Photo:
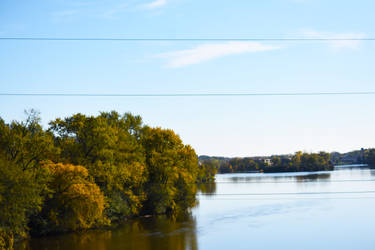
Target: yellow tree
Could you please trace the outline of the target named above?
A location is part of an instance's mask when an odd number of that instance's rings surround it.
[[[87,169],[82,166],[77,166],[69,164],[59,164],[48,163],[44,166],[50,171],[51,179],[49,186],[51,193],[50,197],[46,200],[42,213],[44,220],[44,224],[48,225],[48,230],[57,231],[71,231],[85,229],[105,224],[107,221],[103,214],[105,204],[104,197],[98,186],[89,179],[88,173]]]

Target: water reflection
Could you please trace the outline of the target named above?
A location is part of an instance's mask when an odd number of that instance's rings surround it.
[[[117,228],[111,231],[90,231],[82,233],[76,233],[57,236],[52,236],[40,238],[36,238],[22,243],[15,248],[20,249],[63,250],[67,249],[72,250],[84,250],[130,249],[149,250],[147,249],[164,250],[194,250],[198,249],[196,231],[196,221],[189,213],[175,218],[169,218],[165,216],[161,216],[150,218],[144,218],[132,220]]]
[[[307,182],[323,180],[326,181],[330,179],[331,175],[330,173],[322,173],[320,174],[313,174],[300,176],[296,176],[296,178],[295,178],[297,182]]]
[[[360,250],[374,250],[373,228],[375,200],[375,170],[364,167],[358,168],[347,167],[324,172],[263,174],[221,174],[216,177],[217,183],[199,184],[199,206],[192,209],[192,215],[190,214],[171,219],[163,216],[130,220],[122,226],[110,231],[91,231],[80,234],[71,234],[34,239],[20,245],[15,249],[32,249],[105,250],[109,249],[170,250],[215,250],[228,249],[245,250],[251,248],[260,250],[277,249],[300,250],[302,245],[304,250],[327,249],[353,250],[360,246]]]
[[[350,165],[338,165],[334,167],[336,169],[334,170],[339,170],[345,168],[352,169],[356,169],[361,168],[366,169],[370,167],[366,164],[352,164]]]
[[[325,181],[329,180],[331,176],[331,172],[317,172],[313,173],[294,173],[272,174],[267,174],[259,175],[261,174],[250,176],[235,176],[227,178],[228,179],[232,182],[237,183],[246,182],[244,183],[249,183],[253,182],[257,183],[282,182],[307,182],[324,180]]]
[[[214,195],[216,192],[216,183],[214,182],[212,183],[202,183],[198,184],[198,191],[202,193],[203,194],[210,196],[210,195]]]

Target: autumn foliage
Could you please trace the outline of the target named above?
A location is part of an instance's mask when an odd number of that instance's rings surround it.
[[[97,116],[89,116],[78,114],[62,119],[51,121],[48,130],[41,128],[39,114],[32,110],[25,121],[6,123],[0,118],[0,249],[12,245],[13,238],[19,239],[30,234],[37,235],[73,231],[106,226],[133,216],[149,214],[173,214],[185,211],[196,204],[195,196],[197,189],[195,183],[199,181],[212,180],[214,173],[203,165],[199,165],[196,153],[189,145],[183,145],[181,138],[171,130],[159,128],[153,128],[143,125],[141,117],[128,114],[121,115],[116,112],[104,112]]]
[[[51,178],[48,184],[48,186],[50,193],[46,199],[44,205],[41,215],[44,216],[49,229],[53,228],[56,231],[70,231],[90,228],[96,225],[100,225],[106,221],[103,215],[104,206],[105,206],[104,196],[99,187],[94,183],[88,179],[88,173],[87,169],[81,166],[76,166],[69,164],[58,163],[58,164],[49,163],[42,166],[50,171]]]

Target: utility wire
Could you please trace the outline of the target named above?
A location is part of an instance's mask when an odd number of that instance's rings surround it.
[[[375,190],[371,190],[369,191],[354,191],[340,192],[342,191],[334,192],[298,192],[282,193],[284,192],[278,193],[279,192],[273,193],[225,193],[205,194],[202,193],[197,196],[204,196],[202,197],[211,196],[276,196],[281,195],[279,196],[288,195],[321,195],[340,194],[375,194]]]
[[[363,91],[357,92],[354,91],[350,92],[279,92],[249,93],[171,93],[149,94],[145,94],[141,93],[137,94],[130,94],[123,93],[115,94],[111,93],[107,94],[91,93],[4,93],[6,92],[0,93],[0,96],[42,96],[65,97],[222,97],[261,96],[323,96],[346,95],[375,95],[375,91]]]
[[[215,197],[214,193],[213,195],[206,195],[204,199],[200,198],[199,199],[199,200],[210,201],[240,201],[269,200],[273,200],[271,201],[280,200],[315,200],[333,200],[331,199],[338,200],[354,200],[371,199],[375,199],[375,195],[374,197],[365,196],[367,197],[297,197],[285,197],[279,198],[281,197],[263,198],[245,198],[241,199],[231,198],[215,198]]]
[[[287,41],[297,41],[295,42],[304,41],[375,41],[375,38],[353,38],[349,37],[345,38],[335,38],[331,37],[321,38],[267,38],[263,37],[257,38],[199,38],[104,38],[95,37],[93,38],[84,38],[74,37],[70,38],[62,37],[0,37],[0,40],[4,41],[8,40],[29,41],[114,41],[125,42],[148,41],[152,42],[169,41],[175,42],[204,41],[280,41],[278,42]]]

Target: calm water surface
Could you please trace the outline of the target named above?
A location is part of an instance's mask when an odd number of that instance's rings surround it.
[[[20,245],[15,249],[63,249],[76,250],[135,249],[139,250],[156,249],[170,250],[197,249],[203,250],[238,249],[299,249],[325,249],[356,250],[375,249],[374,225],[375,221],[375,170],[363,168],[340,167],[331,172],[264,174],[257,173],[216,175],[217,184],[200,186],[199,205],[193,209],[191,215],[176,219],[168,219],[164,217],[137,219],[111,231],[95,231],[34,239]]]

